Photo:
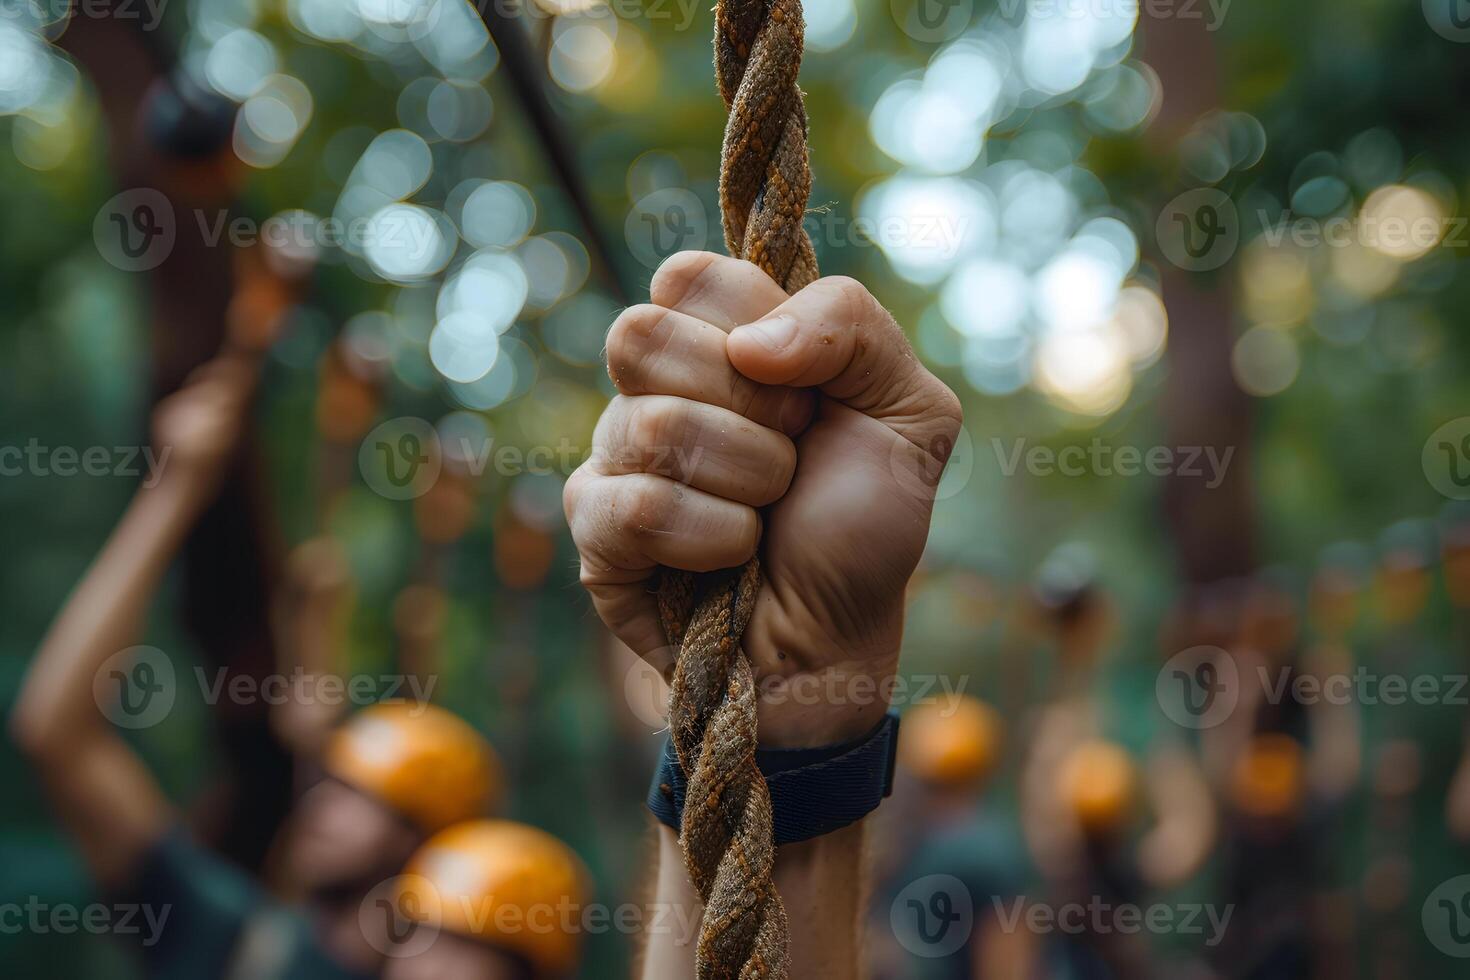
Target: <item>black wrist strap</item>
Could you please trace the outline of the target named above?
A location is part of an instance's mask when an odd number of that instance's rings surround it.
[[[859,820],[875,809],[892,791],[899,718],[891,712],[868,734],[851,742],[812,749],[778,749],[756,750],[756,761],[769,786],[772,801],[774,838],[777,845],[799,842],[831,832]],[[671,739],[667,740],[646,801],[657,821],[679,831],[687,783]]]

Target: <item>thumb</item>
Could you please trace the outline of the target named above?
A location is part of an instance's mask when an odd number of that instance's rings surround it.
[[[898,324],[862,284],[850,278],[838,276],[821,279],[802,289],[759,321],[735,328],[726,338],[727,355],[735,370],[761,384],[819,388],[825,395],[885,424],[924,450],[946,457],[961,421],[961,410],[957,396],[917,359]]]

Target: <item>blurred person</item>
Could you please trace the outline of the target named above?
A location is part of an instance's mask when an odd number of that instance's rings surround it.
[[[1426,924],[1415,880],[1415,851],[1423,839],[1417,831],[1417,813],[1422,809],[1418,797],[1424,783],[1425,755],[1419,744],[1410,738],[1391,738],[1377,746],[1370,769],[1367,833],[1363,849],[1368,862],[1358,885],[1362,909],[1355,932],[1371,953],[1368,975],[1375,980],[1406,980],[1423,976],[1423,953],[1419,938]]]
[[[1201,867],[1215,841],[1216,821],[1206,782],[1186,753],[1172,747],[1154,750],[1142,772],[1127,751],[1112,742],[1093,738],[1075,745],[1059,756],[1038,754],[1024,778],[1022,789],[1022,822],[1034,857],[1047,882],[1044,900],[1056,911],[1066,908],[1140,908],[1151,894],[1178,885]],[[1052,975],[1063,978],[1136,978],[1156,974],[1155,953],[1139,935],[1111,927],[1094,929],[1089,926],[1076,933],[1058,935],[1047,953]]]
[[[450,603],[442,588],[435,584],[413,583],[402,589],[394,599],[392,607],[392,624],[397,646],[397,661],[400,670],[410,678],[418,690],[431,690],[435,679],[442,672],[444,636],[450,612]]]
[[[1281,570],[1269,569],[1236,583],[1232,634],[1226,646],[1238,678],[1239,702],[1221,724],[1201,732],[1202,747],[1219,798],[1223,801],[1224,900],[1238,908],[1230,934],[1220,948],[1220,966],[1231,977],[1269,978],[1295,976],[1329,961],[1344,962],[1353,937],[1318,911],[1340,906],[1354,884],[1322,863],[1322,856],[1344,845],[1339,824],[1327,818],[1343,806],[1361,779],[1361,707],[1357,699],[1297,692],[1337,692],[1336,680],[1353,676],[1356,661],[1346,638],[1357,619],[1361,577],[1352,560],[1351,549],[1334,548],[1325,553],[1308,589],[1312,631],[1308,634],[1294,584]]]
[[[405,921],[383,971],[384,980],[554,980],[572,975],[578,962],[581,933],[596,926],[600,910],[588,909],[589,875],[575,853],[558,839],[534,827],[503,820],[478,820],[452,826],[431,837],[414,855],[394,884],[394,908]]]
[[[1218,586],[1229,604],[1228,635],[1222,645],[1239,679],[1238,703],[1221,724],[1202,730],[1202,752],[1212,779],[1222,795],[1226,795],[1238,761],[1255,734],[1278,731],[1305,740],[1310,724],[1308,706],[1296,697],[1284,696],[1302,676],[1303,668],[1300,661],[1301,625],[1300,606],[1281,572],[1269,570],[1249,578],[1236,579]]]
[[[1330,559],[1314,576],[1310,589],[1314,634],[1309,643],[1304,629],[1302,605],[1290,580],[1278,570],[1267,570],[1236,584],[1232,633],[1226,647],[1237,677],[1238,703],[1222,724],[1202,731],[1203,753],[1213,780],[1224,797],[1251,740],[1263,734],[1285,734],[1304,746],[1305,777],[1323,802],[1344,799],[1361,778],[1360,707],[1355,699],[1336,697],[1298,697],[1298,688],[1332,690],[1333,679],[1350,677],[1355,669],[1354,656],[1344,637],[1356,613],[1350,570]]]
[[[1113,743],[1087,739],[1043,770],[1032,770],[1023,789],[1023,819],[1037,864],[1046,875],[1046,889],[1041,899],[1057,912],[1068,906],[1139,904],[1144,892],[1128,843],[1140,808],[1139,774],[1129,754]],[[1046,955],[1050,975],[1067,980],[1145,977],[1146,951],[1139,949],[1139,937],[1086,928],[1053,936]]]
[[[1003,662],[1003,708],[1018,716],[1029,709],[1034,715],[1022,721],[1026,727],[1047,726],[1049,716],[1063,715],[1075,723],[1079,738],[1092,733],[1097,725],[1093,689],[1097,669],[1115,634],[1116,618],[1111,599],[1098,580],[1096,559],[1091,550],[1075,542],[1056,547],[1037,570],[1021,603],[1019,642],[1004,644],[1001,651]]]
[[[1055,553],[1038,574],[1033,589],[1037,611],[1048,611],[1042,620],[1055,632],[1061,653],[1060,676],[1055,678],[1049,702],[1042,706],[1028,725],[1030,736],[1021,776],[1023,798],[1036,811],[1054,814],[1055,819],[1027,820],[1025,827],[1034,855],[1047,875],[1066,878],[1080,862],[1085,836],[1067,813],[1057,789],[1057,774],[1105,743],[1109,702],[1102,694],[1096,670],[1115,629],[1112,602],[1097,580],[1093,563],[1079,551],[1057,549],[1076,556],[1063,565]],[[1129,858],[1136,873],[1149,887],[1164,888],[1185,880],[1203,864],[1216,837],[1216,820],[1207,782],[1191,749],[1169,739],[1153,742],[1144,762],[1138,790],[1153,820]],[[1166,653],[1181,627],[1177,621],[1162,630]],[[1071,568],[1071,574],[1060,574],[1058,568]]]
[[[777,842],[773,878],[789,919],[791,976],[847,978],[857,975],[865,878],[862,857],[866,817],[888,791],[886,759],[895,735],[886,700],[902,642],[905,589],[926,543],[936,485],[960,428],[960,401],[915,356],[897,323],[861,283],[844,277],[822,278],[791,296],[752,263],[708,253],[682,252],[668,258],[651,279],[651,304],[630,307],[614,322],[606,341],[609,374],[618,390],[595,428],[593,453],[565,485],[565,507],[585,586],[599,615],[620,639],[667,677],[675,662],[659,617],[654,586],[661,565],[701,573],[740,565],[760,551],[764,575],[742,643],[761,691],[807,681],[879,692],[864,698],[759,698],[758,731],[758,765],[780,766],[784,785],[807,788],[820,770],[822,791],[797,789],[772,803]],[[677,830],[683,805],[672,789],[677,764],[666,751],[649,803],[659,821],[655,895],[663,905],[696,908],[700,899],[684,866]],[[642,976],[683,980],[695,974],[695,946],[650,935]]]
[[[887,830],[901,841],[889,867],[877,880],[870,915],[876,927],[870,932],[869,977],[873,980],[940,978],[947,980],[1020,980],[1033,976],[1039,960],[1037,936],[1007,917],[1020,910],[1030,869],[1025,865],[1024,846],[1012,826],[983,804],[990,781],[1002,758],[1002,721],[990,706],[967,695],[952,695],[912,707],[903,718],[904,733],[898,758],[900,784],[889,807]],[[898,939],[889,924],[893,916],[905,913],[895,905],[914,900],[911,886],[932,876],[956,877],[966,891],[976,922],[960,946],[939,956],[928,944],[913,948]]]
[[[158,584],[193,523],[218,490],[232,449],[241,434],[259,368],[255,358],[231,351],[216,357],[155,409],[153,443],[169,457],[157,482],[139,489],[106,545],[57,617],[31,666],[9,723],[15,741],[31,759],[53,807],[102,891],[124,903],[168,912],[159,935],[142,949],[150,977],[352,978],[373,974],[386,941],[367,935],[358,920],[359,905],[372,884],[396,872],[428,833],[483,812],[494,795],[499,769],[489,745],[463,721],[430,705],[384,704],[366,709],[340,727],[328,742],[322,766],[329,775],[300,798],[276,842],[281,881],[299,901],[299,911],[275,904],[248,875],[194,845],[144,762],[108,721],[147,707],[161,684],[150,662],[122,663],[113,659],[136,643]]]
[[[353,585],[347,559],[341,544],[324,534],[296,546],[286,562],[283,584],[275,598],[272,609],[280,670],[287,674],[300,671],[309,685],[322,677],[345,674],[345,630],[351,611]],[[306,759],[318,758],[332,731],[340,721],[344,706],[322,698],[306,699],[288,698],[273,707],[271,721],[277,737],[297,756]]]
[[[1314,637],[1304,656],[1304,669],[1311,675],[1321,678],[1351,675],[1356,665],[1348,638],[1359,616],[1362,590],[1357,570],[1333,559],[1330,554],[1313,576],[1309,601]],[[1345,800],[1362,777],[1362,707],[1356,699],[1334,698],[1314,707],[1310,714],[1308,730],[1311,742],[1307,775],[1313,793],[1326,800]]]
[[[1299,741],[1285,733],[1268,733],[1253,737],[1234,765],[1228,786],[1223,853],[1223,900],[1235,908],[1230,929],[1217,950],[1222,973],[1233,980],[1292,980],[1313,975],[1312,888],[1319,875],[1313,837],[1323,827],[1310,810],[1305,753]]]
[[[1090,676],[1114,635],[1116,616],[1111,598],[1098,580],[1096,561],[1091,551],[1080,544],[1059,546],[1045,561],[1033,581],[1030,596],[1030,613],[1039,628],[1054,640],[1060,678],[1053,678],[1054,688],[1066,692],[1087,687]]]
[[[1044,696],[1025,723],[1028,731],[1027,752],[1022,762],[1024,780],[1049,779],[1063,759],[1087,743],[1103,738],[1110,701],[1103,695],[1099,675],[1104,654],[1113,641],[1117,627],[1114,602],[1099,580],[1095,558],[1089,550],[1076,544],[1059,546],[1044,562],[1032,581],[1028,613],[1035,625],[1055,646],[1054,667],[1044,676]]]

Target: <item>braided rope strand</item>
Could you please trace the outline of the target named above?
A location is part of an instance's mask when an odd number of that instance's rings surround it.
[[[760,564],[754,558],[742,568],[698,579],[685,571],[665,570],[660,584],[659,605],[666,636],[679,649],[670,704],[674,746],[688,783],[680,839],[686,865],[705,906],[697,953],[699,980],[785,980],[788,973],[789,930],[785,909],[773,883],[774,849],[770,793],[755,761],[757,704],[753,669],[740,644],[760,587]],[[814,247],[802,223],[811,188],[805,106],[797,81],[803,46],[804,24],[799,0],[718,0],[714,43],[717,83],[728,112],[721,159],[720,204],[729,254],[757,264],[789,293],[799,290],[818,276]]]

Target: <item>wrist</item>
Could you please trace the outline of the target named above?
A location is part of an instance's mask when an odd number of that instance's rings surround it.
[[[842,665],[785,676],[771,675],[757,681],[759,749],[794,749],[817,748],[851,742],[868,734],[882,721],[891,703],[896,680],[897,652],[879,659],[875,665],[852,666]]]
[[[876,725],[852,740],[813,748],[757,749],[754,761],[769,791],[774,841],[778,845],[797,843],[823,836],[864,819],[891,792],[898,736],[898,716],[886,714]],[[690,787],[671,740],[665,746],[648,795],[647,806],[660,822],[676,830],[682,826],[684,806]]]

